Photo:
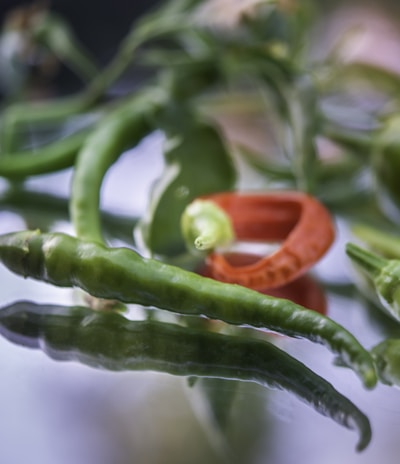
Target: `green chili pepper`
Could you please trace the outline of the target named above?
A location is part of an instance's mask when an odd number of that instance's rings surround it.
[[[153,129],[151,120],[163,100],[164,96],[155,88],[149,88],[142,91],[107,115],[99,124],[90,136],[79,153],[75,165],[71,195],[71,204],[70,208],[72,221],[75,227],[77,235],[83,239],[101,242],[103,241],[99,214],[100,192],[103,179],[108,169],[126,149],[135,145]]]
[[[11,153],[0,157],[0,176],[14,180],[19,180],[28,177],[58,171],[72,166],[81,147],[88,136],[90,129],[86,129],[80,131],[61,140],[49,144],[34,151],[26,151],[19,153]]]
[[[180,123],[179,132],[175,130],[168,134],[164,156],[166,164],[163,174],[153,188],[148,209],[140,224],[141,233],[145,244],[155,255],[175,256],[186,252],[185,241],[180,228],[181,218],[186,206],[198,196],[232,189],[236,180],[236,172],[231,158],[220,134],[213,126],[198,120],[192,114],[183,112],[179,118]]]
[[[341,425],[358,430],[360,437],[357,448],[361,452],[369,443],[371,436],[370,424],[366,416],[350,401],[334,389],[332,385],[317,375],[304,365],[269,342],[252,339],[246,337],[218,334],[173,324],[153,321],[132,321],[115,312],[97,312],[81,307],[67,307],[40,305],[21,301],[0,310],[0,333],[12,342],[33,348],[39,348],[52,358],[61,361],[74,360],[90,366],[114,371],[129,370],[148,370],[159,371],[175,375],[228,379],[255,382],[268,387],[281,389],[291,392],[311,406],[318,412],[329,417]]]
[[[346,253],[356,265],[360,267],[363,272],[373,283],[376,293],[384,309],[392,316],[396,319],[400,321],[400,260],[392,259],[386,259],[372,252],[351,243],[346,244]]]
[[[204,315],[213,319],[218,319],[234,325],[248,325],[257,328],[264,327],[294,337],[303,337],[324,345],[340,355],[344,363],[354,369],[362,379],[366,388],[371,388],[377,383],[375,369],[369,354],[350,333],[332,320],[287,300],[273,298],[237,285],[226,284],[150,259],[145,259],[132,250],[124,248],[108,248],[100,244],[85,242],[64,234],[41,234],[37,231],[26,231],[0,236],[0,260],[12,271],[20,275],[44,281],[62,287],[77,286],[96,297],[157,307],[177,313],[191,315]]]

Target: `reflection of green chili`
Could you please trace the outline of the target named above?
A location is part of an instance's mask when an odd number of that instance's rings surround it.
[[[334,389],[332,385],[314,373],[304,365],[268,342],[236,336],[228,336],[155,321],[131,321],[119,314],[110,312],[94,312],[88,309],[38,305],[28,302],[19,302],[0,310],[0,333],[15,343],[41,349],[56,360],[76,360],[90,366],[117,371],[126,370],[153,370],[178,375],[222,378],[256,382],[269,387],[287,390],[315,408],[318,412],[331,418],[345,427],[358,429],[360,438],[357,449],[362,450],[368,445],[371,435],[369,421],[357,407]]]
[[[177,313],[192,315],[202,315],[236,325],[247,325],[255,327],[265,327],[295,337],[303,337],[324,345],[340,355],[344,362],[357,372],[368,389],[376,384],[376,373],[370,355],[348,331],[330,319],[287,300],[270,297],[237,285],[226,284],[150,259],[145,259],[133,251],[125,248],[108,248],[99,244],[81,241],[65,234],[41,234],[37,231],[26,231],[0,236],[0,260],[12,271],[25,277],[30,277],[63,287],[77,286],[96,297],[157,307]]]

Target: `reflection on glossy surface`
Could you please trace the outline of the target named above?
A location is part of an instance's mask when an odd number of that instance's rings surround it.
[[[94,312],[88,308],[38,305],[27,301],[19,302],[2,309],[0,313],[0,333],[15,343],[34,348],[40,348],[55,360],[76,360],[93,367],[115,370],[154,370],[179,375],[223,378],[257,382],[264,385],[289,391],[314,407],[318,412],[331,418],[345,427],[359,429],[360,439],[356,449],[363,450],[368,444],[372,435],[368,419],[348,400],[337,392],[333,387],[293,358],[266,341],[258,341],[243,337],[229,336],[153,321],[130,321],[115,312]],[[213,407],[217,421],[222,424],[225,412]]]

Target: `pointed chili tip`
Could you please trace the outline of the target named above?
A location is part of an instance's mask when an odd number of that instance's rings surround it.
[[[358,442],[356,446],[356,450],[357,452],[361,452],[366,449],[369,444],[370,444],[372,436],[372,432],[369,420],[365,417],[363,422],[360,428],[360,437]]]
[[[370,390],[376,387],[378,381],[378,377],[375,369],[369,368],[365,373],[364,371],[363,380],[364,387]]]

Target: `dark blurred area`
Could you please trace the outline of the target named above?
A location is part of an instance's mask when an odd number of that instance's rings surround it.
[[[103,68],[105,64],[109,62],[115,54],[119,44],[129,31],[135,19],[149,11],[165,0],[147,0],[135,1],[117,0],[99,1],[87,0],[82,2],[67,0],[38,0],[34,1],[20,0],[0,0],[0,25],[4,26],[4,22],[10,12],[20,7],[30,5],[43,5],[62,17],[71,28],[80,44],[87,50],[94,59],[99,68]],[[321,20],[331,17],[342,6],[350,8],[355,7],[359,10],[366,10],[371,7],[375,10],[384,10],[391,19],[400,17],[400,2],[393,0],[383,0],[379,2],[375,0],[311,0],[315,5],[317,14]],[[47,88],[48,93],[63,94],[68,94],[82,88],[83,82],[68,66],[58,62],[56,72],[41,84],[51,84]],[[135,79],[140,78],[141,70],[135,69]],[[30,75],[35,75],[35,65],[31,66]],[[0,99],[3,93],[0,84]]]
[[[105,1],[100,1],[86,0],[82,2],[78,1],[64,0],[54,0],[46,2],[32,2],[21,0],[1,0],[0,5],[0,20],[2,24],[5,17],[9,12],[15,8],[35,3],[42,3],[62,16],[73,27],[74,31],[79,39],[88,49],[92,53],[102,62],[108,60],[113,54],[118,43],[125,35],[128,31],[133,20],[160,2],[160,0],[132,1],[121,0]]]
[[[110,61],[117,49],[118,45],[128,32],[134,20],[161,2],[158,0],[136,1],[131,2],[123,0],[103,1],[86,1],[82,2],[66,0],[40,1],[30,2],[26,0],[0,0],[0,24],[3,29],[5,22],[12,12],[19,8],[34,5],[43,6],[56,13],[71,27],[76,38],[95,61],[100,68]],[[78,90],[82,85],[82,81],[68,67],[59,64],[56,74],[50,81],[55,88],[56,93],[66,94]],[[32,66],[31,72],[33,76],[37,70]],[[2,93],[0,89],[0,98]]]

